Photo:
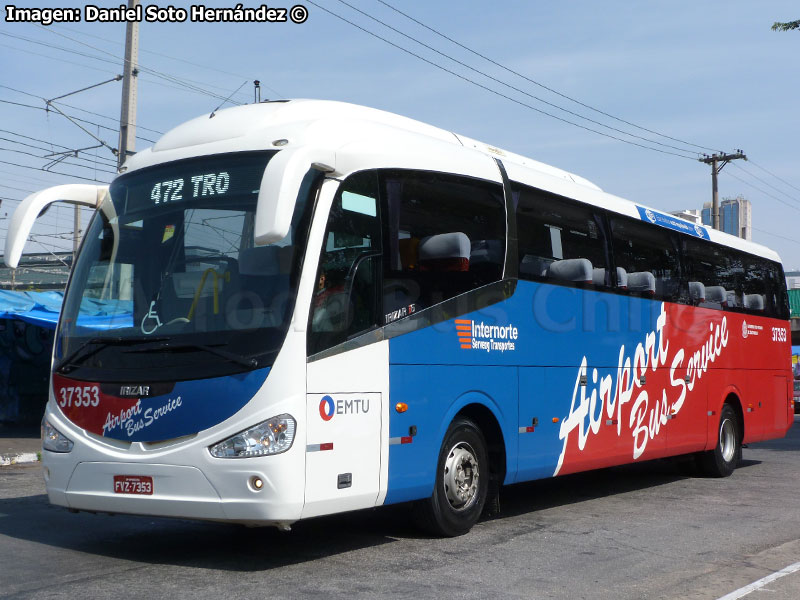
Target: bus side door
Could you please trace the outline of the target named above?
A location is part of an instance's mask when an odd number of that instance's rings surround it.
[[[318,515],[373,506],[382,501],[386,491],[388,447],[388,411],[389,365],[388,341],[381,339],[381,260],[382,238],[376,171],[363,171],[348,177],[339,187],[331,203],[315,278],[315,291],[311,302],[307,341],[306,472],[306,494],[303,518]]]
[[[388,415],[384,415],[388,393],[388,341],[383,341],[309,363],[307,367],[306,442],[306,481],[305,504],[302,516],[307,517],[375,506],[378,502],[381,489],[386,489],[386,457],[381,455],[387,446],[380,441],[387,435],[383,430],[388,427]],[[384,483],[381,487],[382,472]]]

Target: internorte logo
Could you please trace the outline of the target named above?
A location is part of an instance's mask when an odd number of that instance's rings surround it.
[[[466,319],[455,319],[457,337],[461,348],[466,349],[483,350],[487,352],[497,351],[502,352],[516,350],[516,341],[519,335],[518,328],[512,324],[506,325],[488,325],[484,323]]]

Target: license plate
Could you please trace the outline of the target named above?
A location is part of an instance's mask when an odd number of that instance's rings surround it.
[[[114,475],[114,492],[120,494],[153,495],[153,477],[147,476]]]

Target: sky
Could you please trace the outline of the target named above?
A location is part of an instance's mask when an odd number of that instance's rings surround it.
[[[744,151],[749,161],[731,161],[719,175],[720,198],[742,195],[753,203],[753,240],[779,251],[787,270],[800,270],[800,60],[800,31],[772,32],[772,22],[800,19],[798,1],[584,1],[362,0],[278,0],[269,7],[290,9],[297,2],[309,11],[305,23],[259,23],[141,22],[137,111],[137,151],[150,146],[165,131],[225,104],[253,102],[255,78],[262,82],[262,99],[313,98],[346,101],[398,113],[576,173],[610,193],[666,211],[698,209],[711,198],[711,167],[698,161],[703,153]],[[92,180],[107,182],[114,176],[115,158],[107,147],[93,148],[49,165],[55,152],[93,147],[100,142],[65,117],[45,107],[45,101],[105,81],[122,72],[125,24],[89,22],[49,25],[0,21],[0,240],[15,206],[28,194],[51,185]],[[53,102],[108,146],[116,147],[122,84],[113,81]],[[40,219],[26,253],[72,248],[73,210],[67,206],[54,208]],[[84,9],[85,3],[15,1],[20,8],[62,7]],[[205,6],[233,8],[236,1],[211,1]],[[120,1],[97,3],[104,7],[119,7]],[[143,7],[169,6],[144,0]]]

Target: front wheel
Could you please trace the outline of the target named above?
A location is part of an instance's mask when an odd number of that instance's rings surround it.
[[[721,412],[718,433],[718,439],[716,447],[710,451],[702,453],[699,457],[699,463],[704,473],[714,477],[726,477],[732,474],[738,464],[741,457],[741,443],[742,437],[739,422],[734,410],[729,404],[725,404]]]
[[[480,430],[471,420],[457,417],[451,424],[444,438],[437,464],[435,484],[432,496],[418,503],[416,513],[421,526],[435,534],[450,537],[466,534],[478,520],[482,512],[487,496],[489,480],[489,466],[485,440]]]

